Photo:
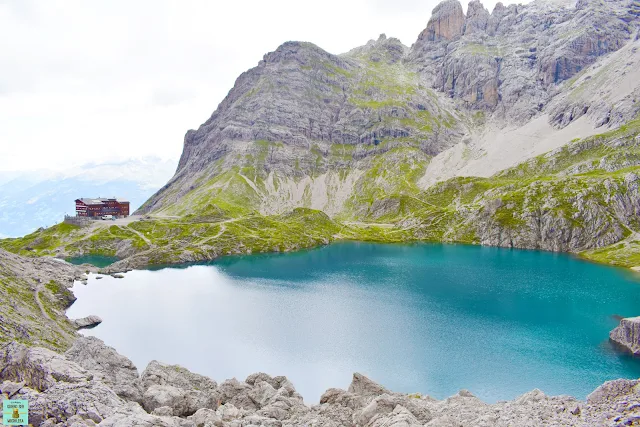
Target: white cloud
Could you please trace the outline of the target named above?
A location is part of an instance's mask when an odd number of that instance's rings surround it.
[[[288,40],[310,41],[333,53],[345,52],[384,32],[411,45],[425,26],[437,0],[328,0],[313,3],[290,0],[250,0],[238,2],[140,0],[135,2],[120,0],[107,2],[80,0],[0,0],[0,167],[0,171],[46,168],[62,170],[91,161],[118,160],[149,155],[177,159],[181,152],[184,133],[207,119],[230,89],[239,74],[256,65],[263,55]],[[495,4],[493,0],[484,4],[491,10]]]

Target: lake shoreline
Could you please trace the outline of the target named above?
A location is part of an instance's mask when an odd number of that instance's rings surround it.
[[[130,360],[95,337],[79,337],[67,352],[60,354],[38,347],[28,348],[21,344],[13,343],[0,347],[0,367],[4,373],[2,391],[17,399],[30,400],[30,421],[37,425],[48,425],[46,420],[61,422],[91,420],[107,427],[127,425],[161,425],[167,427],[195,427],[205,425],[258,425],[269,426],[288,425],[397,425],[420,426],[426,424],[439,426],[460,425],[490,425],[500,427],[516,425],[576,426],[597,425],[631,425],[636,418],[635,407],[640,404],[640,380],[614,380],[597,387],[584,401],[568,396],[549,396],[537,389],[523,394],[513,400],[487,404],[465,389],[441,401],[418,393],[397,393],[359,373],[354,373],[347,389],[330,388],[323,393],[318,403],[307,404],[287,377],[255,373],[242,380],[230,379],[220,383],[179,366],[152,361],[141,374]]]
[[[84,317],[91,314],[99,315],[106,322],[90,333],[117,345],[117,341],[109,341],[109,336],[122,336],[122,328],[130,328],[135,321],[126,313],[118,313],[119,298],[119,294],[126,293],[132,301],[146,300],[145,305],[158,306],[159,312],[175,314],[164,314],[162,322],[188,322],[193,316],[193,322],[212,324],[225,324],[224,316],[219,318],[196,314],[232,309],[238,314],[249,310],[243,301],[250,305],[252,311],[264,312],[267,317],[254,325],[248,323],[239,330],[233,325],[228,333],[218,334],[217,339],[229,335],[226,339],[233,340],[237,337],[263,343],[270,353],[282,347],[272,347],[268,340],[279,340],[278,336],[256,334],[255,329],[259,330],[275,321],[271,328],[292,328],[277,316],[270,320],[274,309],[289,314],[294,324],[311,315],[323,317],[321,313],[331,312],[336,319],[361,318],[372,324],[392,324],[398,320],[393,317],[381,319],[373,317],[360,307],[360,301],[366,301],[370,305],[382,304],[376,309],[384,313],[396,313],[408,319],[424,318],[425,313],[441,313],[427,306],[423,309],[414,304],[431,304],[430,300],[437,298],[437,308],[449,307],[436,318],[427,322],[435,325],[452,316],[461,319],[453,323],[462,330],[430,329],[419,332],[425,327],[418,324],[414,326],[416,336],[403,338],[402,346],[434,347],[428,342],[428,337],[443,334],[448,337],[457,334],[468,335],[464,320],[467,315],[476,316],[474,307],[486,307],[489,311],[476,314],[489,322],[468,338],[475,340],[474,335],[481,332],[488,335],[503,334],[505,338],[492,346],[512,346],[520,341],[519,333],[529,334],[536,330],[544,331],[550,325],[558,321],[559,313],[565,311],[564,317],[571,315],[574,319],[562,329],[564,335],[557,337],[551,342],[544,344],[545,352],[556,352],[552,343],[567,340],[566,334],[574,335],[583,330],[590,336],[591,348],[583,348],[577,353],[589,358],[601,351],[611,352],[607,357],[613,363],[626,363],[626,356],[613,351],[609,345],[603,347],[601,343],[608,342],[608,333],[617,326],[619,320],[612,320],[614,314],[626,317],[634,314],[633,307],[607,306],[595,313],[585,312],[585,318],[573,310],[566,311],[564,300],[573,300],[573,305],[592,305],[591,298],[601,300],[610,292],[623,295],[627,292],[633,293],[624,298],[634,301],[635,287],[631,283],[624,285],[621,281],[630,281],[617,269],[603,269],[598,264],[586,263],[569,255],[530,250],[525,251],[493,247],[481,247],[470,245],[430,243],[399,244],[375,244],[364,242],[337,242],[329,246],[287,253],[268,253],[226,256],[210,262],[163,266],[158,269],[134,270],[124,274],[123,280],[106,275],[98,282],[90,280],[91,287],[77,286],[78,301],[70,312],[72,317]],[[540,287],[537,283],[535,271],[547,267],[553,269],[538,278],[542,281],[561,280],[565,276],[585,277],[575,281],[563,292],[560,283],[546,285],[540,289],[541,297],[532,297],[529,293]],[[135,363],[144,365],[152,358],[160,358],[186,364],[191,368],[202,371],[196,360],[191,364],[168,354],[146,352],[147,355],[136,355],[124,347],[116,346],[127,354],[134,357]],[[184,284],[180,287],[181,299],[191,309],[181,314],[161,299],[157,300],[152,294],[172,295],[175,283]],[[445,282],[441,285],[434,284],[433,293],[422,296],[412,294],[423,291],[416,287],[420,277],[439,277],[440,273],[447,281],[455,278],[455,282]],[[512,398],[521,392],[544,383],[531,382],[507,394],[489,398],[490,401]],[[577,392],[570,388],[544,386],[553,393],[567,393],[584,398],[586,390]],[[136,314],[155,324],[155,311],[136,311]],[[363,286],[354,284],[348,277],[351,267],[343,272],[348,264],[359,270],[353,272]],[[557,308],[547,307],[548,292],[561,293],[552,297],[560,302]],[[394,389],[408,391],[416,389],[410,385],[402,387],[386,379]],[[586,324],[597,323],[597,333],[589,331],[589,327],[580,325],[591,317],[597,320],[588,320]],[[513,332],[497,332],[503,329],[506,322],[518,326]],[[438,358],[446,359],[447,352],[443,344],[438,346]],[[577,338],[571,338],[571,344],[566,351],[570,352],[574,345],[585,347]],[[267,372],[280,371],[272,367],[256,365],[253,369],[261,369]],[[594,387],[603,380],[617,378],[617,375],[610,375],[599,381],[592,380],[588,383]],[[310,303],[319,308],[302,312],[298,308]],[[369,284],[362,276],[367,270],[372,270],[371,277],[374,281]],[[463,341],[446,344],[454,347],[466,347],[470,343]],[[195,338],[188,335],[179,339],[208,341],[206,337]],[[348,303],[355,306],[335,312],[335,308]],[[246,375],[250,372],[228,371],[225,375]],[[400,264],[391,271],[389,261],[398,259]],[[312,328],[306,335],[327,335]],[[322,269],[326,266],[336,270],[326,276]],[[523,369],[533,369],[530,361],[523,361]],[[598,289],[596,296],[584,300],[585,295],[590,295],[593,289]],[[221,297],[230,298],[230,294],[235,296],[225,304],[219,302]],[[522,295],[516,290],[520,281],[525,287]],[[379,297],[387,293],[392,301],[384,302]],[[436,397],[443,397],[455,391],[436,393]],[[390,295],[386,290],[386,285],[376,284],[381,280],[389,285]],[[483,352],[482,348],[465,350],[472,353]],[[294,299],[282,306],[282,297]],[[416,272],[415,278],[405,277],[410,271]],[[492,358],[488,354],[477,359],[483,361]],[[629,378],[640,376],[638,372],[625,375]],[[338,320],[335,327],[344,328],[345,324]],[[290,333],[303,334],[295,326]],[[354,364],[350,371],[364,368]],[[326,297],[331,294],[337,295],[335,301]],[[349,346],[359,341],[348,338]],[[165,340],[173,333],[169,329],[165,334]],[[399,342],[389,342],[389,346],[399,346]],[[247,349],[248,354],[263,350]],[[538,341],[538,332],[530,337]],[[620,291],[616,286],[623,286],[627,291]],[[547,277],[553,270],[559,268],[558,272]],[[390,331],[398,330],[399,325],[391,327]],[[337,297],[346,292],[347,299]],[[213,372],[204,371],[205,374],[218,376]],[[603,366],[600,371],[605,374],[608,370]],[[339,280],[343,285],[335,285],[334,280]],[[522,312],[525,318],[521,319],[517,312]],[[216,283],[223,283],[222,288],[218,289]],[[328,342],[319,346],[323,347],[332,345]],[[496,262],[497,271],[490,265]],[[530,351],[541,351],[534,346]],[[215,298],[215,292],[224,292]],[[101,289],[114,289],[106,293]],[[200,296],[191,298],[194,292]],[[539,369],[545,370],[544,363]],[[505,279],[500,278],[509,272]],[[354,296],[363,293],[354,300]],[[255,295],[261,295],[257,301]],[[616,301],[624,300],[621,296]],[[299,372],[305,371],[301,366]],[[212,275],[211,279],[203,279]],[[480,397],[486,398],[481,392]],[[620,362],[613,361],[622,358]],[[460,360],[461,364],[468,363]]]
[[[227,257],[238,257],[255,255],[284,254],[303,252],[337,244],[350,243],[365,243],[391,245],[438,245],[465,246],[489,248],[496,248],[510,250],[542,252],[566,255],[583,262],[616,268],[632,273],[640,281],[640,267],[629,267],[586,257],[577,252],[561,251],[522,247],[524,248],[491,245],[468,242],[450,242],[423,240],[390,241],[382,240],[367,240],[337,239],[325,244],[321,244],[284,251],[239,252],[217,255],[213,257],[189,261],[155,264],[132,262],[128,258],[118,259],[114,257],[95,254],[88,254],[71,257],[66,256],[58,258],[66,261],[90,257],[101,257],[118,260],[110,264],[99,266],[89,263],[92,267],[100,269],[101,274],[108,275],[127,272],[133,270],[157,270],[165,268],[180,268],[195,265],[206,265]],[[74,262],[70,262],[75,265],[83,265]]]
[[[356,376],[347,390],[330,389],[325,392],[319,405],[298,404],[297,391],[291,386],[281,391],[284,377],[274,377],[264,374],[253,375],[243,381],[226,381],[212,388],[212,396],[224,390],[238,390],[218,401],[204,396],[204,400],[194,400],[195,387],[191,381],[203,381],[201,376],[172,365],[155,364],[140,375],[131,361],[96,339],[77,335],[70,351],[57,349],[57,353],[33,344],[6,343],[0,346],[0,360],[3,384],[1,391],[16,399],[29,399],[36,417],[51,418],[56,422],[92,420],[108,427],[145,423],[170,427],[194,427],[207,420],[225,425],[236,423],[258,423],[266,426],[307,424],[320,421],[338,425],[342,422],[362,424],[375,420],[379,423],[393,424],[402,422],[417,426],[429,421],[438,425],[477,425],[488,422],[499,427],[524,424],[569,426],[608,425],[612,423],[632,423],[636,416],[634,409],[640,404],[640,382],[636,380],[615,380],[600,384],[585,401],[565,396],[550,397],[536,389],[511,400],[488,405],[464,389],[448,399],[438,401],[419,394],[395,393],[360,376]],[[70,269],[61,263],[49,262],[47,267],[57,271],[62,285],[69,287],[83,270],[76,268]],[[279,396],[278,400],[296,398],[283,411],[277,410],[268,401],[255,400],[247,396],[264,396],[266,391],[268,396]],[[167,380],[164,387],[149,381],[137,390],[131,386],[156,373]],[[0,252],[10,262],[2,265],[11,269],[11,260],[18,259],[25,265],[40,265],[40,261]],[[31,280],[36,269],[19,267],[11,280]],[[160,390],[171,390],[176,399],[158,400]],[[89,413],[85,408],[97,399],[102,403]],[[191,396],[190,406],[184,407],[181,396]],[[56,408],[64,408],[64,420],[61,414]],[[180,372],[178,377],[168,372]],[[259,409],[254,405],[261,401]]]

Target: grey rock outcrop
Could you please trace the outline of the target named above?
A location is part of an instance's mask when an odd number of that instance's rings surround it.
[[[186,369],[178,365],[169,365],[156,361],[152,361],[142,373],[141,380],[143,388],[147,389],[154,385],[169,385],[177,388],[188,389],[197,389],[210,392],[217,388],[216,382],[207,377],[198,374],[192,373]]]
[[[623,318],[618,326],[610,332],[610,340],[627,351],[636,356],[640,356],[640,317],[634,317],[632,318]]]
[[[220,394],[220,402],[226,407],[237,408],[241,410],[254,411],[259,416],[281,421],[289,418],[292,412],[306,412],[307,409],[303,402],[302,396],[298,394],[289,380],[283,376],[272,377],[263,373],[258,373],[249,376],[244,383],[235,379],[227,380],[221,384],[218,390]]]
[[[49,283],[52,281],[63,284],[66,289],[73,285],[74,280],[82,280],[86,278],[86,273],[98,271],[95,267],[87,265],[79,266],[73,265],[62,260],[49,257],[28,258],[19,256],[0,248],[0,265],[2,268],[0,272],[7,275],[11,274],[15,277],[39,283]],[[67,297],[67,303],[72,303],[75,299],[71,293]]]
[[[621,50],[586,68],[564,85],[563,90],[551,101],[546,109],[554,126],[561,128],[566,126],[584,116],[597,127],[605,127],[616,128],[636,118],[640,107],[637,102],[640,92],[640,88],[637,83],[640,75],[640,43],[627,43]]]
[[[208,427],[221,426],[223,422],[223,418],[214,410],[205,408],[201,408],[196,413],[189,417],[189,420],[193,421],[196,427]]]
[[[124,401],[117,396],[111,389],[102,383],[96,381],[92,381],[72,384],[60,381],[42,393],[34,393],[23,388],[17,397],[29,400],[30,410],[29,421],[34,425],[39,425],[47,420],[52,420],[57,423],[63,423],[75,417],[78,421],[83,420],[90,420],[97,424],[115,413],[118,408],[124,405]]]
[[[330,389],[321,396],[319,404],[307,406],[286,377],[273,377],[263,373],[252,374],[245,381],[227,380],[219,385],[214,381],[177,366],[152,362],[142,375],[146,401],[142,407],[126,393],[117,393],[114,388],[122,388],[122,381],[128,377],[134,383],[136,372],[128,360],[96,339],[82,338],[67,354],[59,355],[42,348],[27,348],[18,344],[6,345],[0,349],[3,362],[0,372],[0,398],[28,399],[30,403],[30,420],[34,425],[47,427],[122,426],[168,427],[319,426],[447,426],[561,426],[632,425],[637,419],[637,409],[640,405],[640,380],[619,380],[607,382],[590,394],[585,402],[566,396],[549,397],[537,389],[511,401],[486,404],[465,390],[441,402],[425,395],[394,393],[361,374],[355,373],[349,390]],[[86,358],[87,370],[68,358]]]
[[[65,357],[81,366],[114,390],[116,394],[124,399],[138,402],[142,401],[141,387],[139,375],[137,369],[129,359],[119,354],[111,347],[107,346],[99,339],[95,337],[79,337],[65,354]]]
[[[25,386],[38,391],[44,391],[61,381],[67,383],[82,383],[92,378],[91,374],[82,367],[59,354],[47,349],[38,347],[31,347],[18,343],[11,343],[0,348],[0,379],[16,382],[24,382]]]
[[[72,322],[76,329],[87,329],[92,328],[102,323],[102,319],[98,316],[94,315],[91,315],[86,317],[72,320]]]
[[[216,383],[207,377],[193,373],[178,365],[167,365],[153,360],[143,372],[140,380],[143,391],[142,404],[145,409],[150,412],[162,407],[170,407],[174,416],[181,416],[193,415],[198,409],[204,408],[215,409],[220,398]]]
[[[417,403],[416,400],[407,399],[406,396],[383,394],[376,397],[372,400],[360,411],[353,415],[355,424],[361,426],[386,424],[384,422],[401,423],[406,423],[410,425],[422,425],[432,420],[432,415],[428,408]],[[381,419],[385,419],[383,423]]]
[[[189,392],[172,386],[164,385],[153,385],[144,392],[142,404],[144,408],[154,414],[161,412],[165,412],[164,408],[173,415],[184,416],[192,414],[198,409],[197,400],[191,396]]]
[[[371,380],[365,376],[359,373],[354,373],[353,376],[352,381],[348,389],[348,392],[358,395],[365,396],[378,396],[389,392],[385,388]]]
[[[468,5],[464,33],[465,34],[482,33],[487,31],[487,29],[491,15],[479,0],[471,0]]]
[[[186,419],[173,416],[158,416],[147,413],[138,403],[128,402],[120,407],[110,416],[101,422],[99,426],[114,427],[134,426],[145,427],[197,427],[194,422]],[[62,427],[67,427],[63,423]]]

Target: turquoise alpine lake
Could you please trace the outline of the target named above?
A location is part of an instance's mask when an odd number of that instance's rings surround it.
[[[582,399],[606,380],[640,377],[640,361],[616,351],[608,341],[608,332],[618,324],[618,317],[640,316],[640,283],[633,272],[581,261],[565,254],[459,245],[396,245],[347,242],[295,253],[225,257],[209,264],[154,270],[129,271],[123,279],[91,276],[87,286],[77,283],[73,290],[78,299],[67,313],[72,319],[96,313],[104,323],[83,333],[97,336],[129,358],[142,370],[153,359],[180,365],[219,381],[234,377],[240,379],[259,371],[288,377],[308,403],[317,403],[321,394],[330,387],[347,388],[353,372],[361,372],[395,392],[418,392],[442,399],[466,388],[486,402],[511,399],[536,387],[551,395],[568,394]]]

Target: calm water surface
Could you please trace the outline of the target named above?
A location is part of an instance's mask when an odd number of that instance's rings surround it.
[[[67,312],[71,318],[97,313],[105,322],[86,333],[97,336],[130,358],[142,370],[151,359],[179,364],[220,381],[232,377],[242,379],[256,371],[288,376],[308,403],[315,403],[328,387],[348,387],[352,373],[359,370],[394,391],[419,392],[443,399],[465,387],[487,402],[509,399],[537,387],[549,394],[569,394],[582,398],[607,379],[640,377],[640,362],[615,352],[607,341],[609,331],[618,324],[613,316],[640,316],[640,281],[624,270],[582,262],[563,254],[456,245],[386,245],[362,243],[342,243],[300,253],[228,257],[207,265],[125,273],[125,279],[104,278],[73,287],[78,300]]]

